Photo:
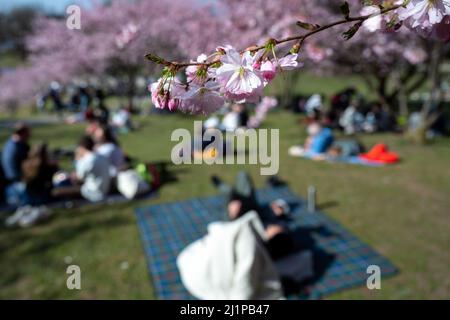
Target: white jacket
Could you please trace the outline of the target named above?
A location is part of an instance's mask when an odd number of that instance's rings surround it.
[[[278,299],[283,298],[282,288],[278,273],[263,243],[265,237],[263,226],[256,212],[252,211],[245,214],[240,218],[231,222],[215,222],[208,225],[208,231],[207,235],[186,247],[179,255],[177,259],[177,264],[183,284],[192,295],[200,299],[246,300],[253,299]]]

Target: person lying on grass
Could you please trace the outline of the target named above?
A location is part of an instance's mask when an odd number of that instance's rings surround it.
[[[292,146],[288,151],[289,155],[296,157],[303,157],[318,161],[347,162],[353,159],[357,159],[362,162],[377,165],[381,165],[397,163],[400,159],[397,153],[389,151],[387,146],[383,143],[379,143],[374,146],[365,154],[365,147],[356,139],[351,139],[335,140],[331,129],[324,127],[317,122],[308,125],[308,137],[305,142],[304,146]]]

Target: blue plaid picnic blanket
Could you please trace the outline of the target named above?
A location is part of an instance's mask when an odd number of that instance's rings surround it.
[[[343,289],[360,285],[365,285],[368,277],[367,266],[376,265],[380,267],[382,278],[395,274],[398,270],[389,260],[383,257],[366,244],[353,235],[341,225],[321,212],[313,213],[307,213],[305,202],[298,197],[287,187],[269,187],[257,190],[257,197],[260,204],[265,207],[273,200],[281,198],[288,202],[292,208],[290,226],[299,247],[312,251],[315,276],[298,287],[291,288],[288,297],[292,299],[317,299]],[[225,211],[225,196],[219,195],[151,206],[136,209],[137,220],[143,243],[149,271],[158,299],[193,299],[182,284],[176,264],[176,257],[187,245],[200,238],[206,234],[208,224],[222,219]]]

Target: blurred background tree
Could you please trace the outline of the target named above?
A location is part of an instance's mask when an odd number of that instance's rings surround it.
[[[2,45],[0,49],[3,51],[8,51],[12,54],[18,55],[21,59],[25,59],[28,52],[26,44],[26,38],[33,30],[33,23],[38,14],[37,9],[30,7],[21,7],[13,9],[10,13],[0,13],[0,42]]]

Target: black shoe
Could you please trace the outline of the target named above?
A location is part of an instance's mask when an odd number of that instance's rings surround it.
[[[217,188],[222,184],[222,180],[216,175],[212,175],[210,179],[211,179],[212,184]]]
[[[276,176],[272,176],[268,178],[266,184],[267,182],[267,185],[274,187],[284,186],[288,184]]]

